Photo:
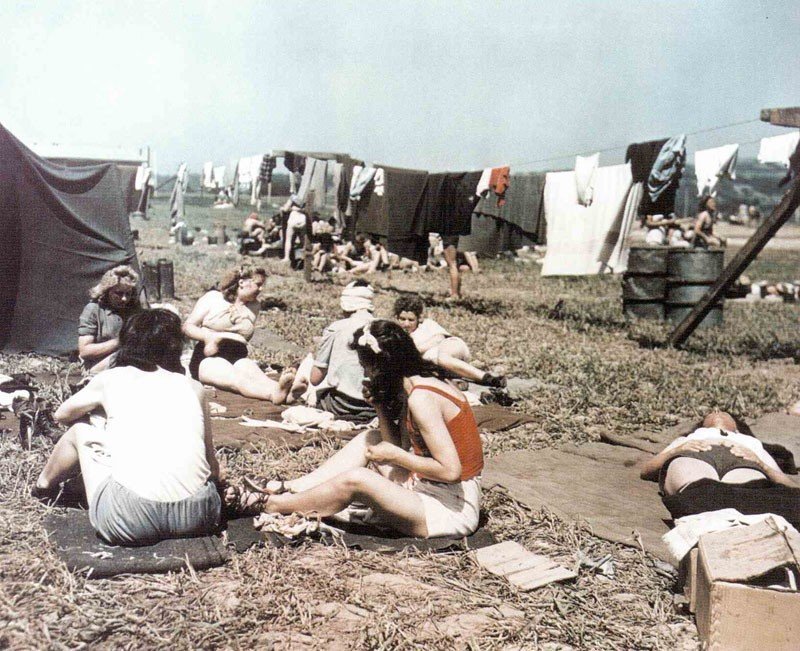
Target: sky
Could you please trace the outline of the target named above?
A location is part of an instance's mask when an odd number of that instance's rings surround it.
[[[787,131],[758,121],[761,108],[800,105],[800,9],[795,1],[721,0],[603,0],[495,1],[491,0],[249,1],[10,0],[0,4],[0,21],[5,26],[0,64],[0,122],[24,142],[136,147],[148,144],[157,155],[159,172],[168,173],[184,160],[196,173],[207,160],[221,165],[239,157],[286,149],[346,152],[370,162],[435,171],[476,169],[508,163],[518,171],[569,167],[573,155],[619,145],[623,148],[601,154],[601,164],[621,162],[625,144],[751,120],[756,122],[689,136],[689,150],[752,140]],[[756,145],[742,148],[741,157],[756,155]]]

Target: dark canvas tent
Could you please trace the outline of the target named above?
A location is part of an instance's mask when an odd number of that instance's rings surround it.
[[[77,321],[83,307],[89,299],[88,290],[97,283],[104,272],[118,264],[137,264],[128,218],[132,187],[129,176],[113,163],[69,168],[49,162],[37,156],[0,125],[0,350],[63,355],[75,349],[77,344]]]

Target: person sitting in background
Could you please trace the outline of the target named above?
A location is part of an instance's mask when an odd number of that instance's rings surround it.
[[[113,366],[119,346],[119,334],[125,320],[140,309],[139,290],[139,276],[129,265],[120,265],[106,272],[97,285],[90,290],[91,301],[85,306],[79,318],[78,333],[78,353],[85,367],[90,373],[94,374]]]
[[[667,218],[660,214],[654,215],[645,215],[642,221],[643,227],[647,229],[645,240],[647,244],[655,246],[666,246],[689,247],[690,243],[685,239],[683,230],[680,221],[672,214]]]
[[[340,304],[344,317],[325,328],[310,371],[310,385],[320,387],[317,393],[317,407],[334,414],[338,418],[359,422],[368,422],[376,416],[374,407],[366,401],[363,390],[364,371],[355,352],[350,346],[354,332],[373,320],[373,303],[374,289],[364,280],[356,280],[345,287],[341,295]]]
[[[734,508],[746,515],[768,513],[780,515],[796,526],[800,525],[800,486],[782,471],[773,457],[755,437],[745,423],[725,412],[717,411],[709,413],[691,434],[676,439],[661,452],[645,462],[641,469],[641,479],[658,480],[663,502],[675,519],[688,515],[727,508]]]
[[[225,492],[226,502],[244,513],[313,513],[318,516],[390,528],[405,534],[422,538],[468,536],[478,529],[481,504],[481,474],[484,464],[482,444],[475,417],[463,394],[438,378],[439,370],[420,356],[408,334],[395,323],[377,319],[354,331],[350,344],[367,374],[366,391],[378,414],[379,428],[361,433],[313,472],[290,481],[271,481],[256,492],[232,486]]]
[[[66,400],[54,414],[58,422],[72,425],[56,444],[32,492],[37,498],[55,498],[62,482],[81,473],[87,496],[91,524],[101,538],[112,545],[142,545],[168,538],[205,535],[213,532],[219,525],[221,502],[215,483],[219,469],[212,442],[210,413],[201,385],[185,377],[180,362],[183,341],[179,316],[167,310],[143,310],[130,317],[122,327],[116,366],[92,379],[87,386]],[[103,429],[78,420],[101,407],[108,417]]]
[[[700,200],[698,206],[698,213],[693,230],[686,233],[687,237],[695,247],[724,247],[726,243],[724,239],[714,234],[714,226],[717,220],[716,203],[715,197],[708,195],[704,195]]]
[[[277,381],[267,377],[254,360],[248,358],[248,342],[254,333],[257,316],[260,310],[258,297],[266,278],[266,271],[261,268],[240,267],[227,273],[219,284],[219,289],[209,291],[200,298],[186,320],[183,329],[186,335],[197,342],[189,366],[190,375],[201,382],[250,397],[282,404],[286,401],[294,380],[294,370],[286,369]]]
[[[400,325],[411,337],[424,360],[437,365],[459,377],[465,378],[488,386],[500,388],[507,385],[506,377],[485,372],[469,363],[471,356],[468,346],[461,338],[450,335],[441,325],[431,319],[422,320],[424,305],[420,297],[415,295],[405,295],[398,298],[394,305],[394,315]]]

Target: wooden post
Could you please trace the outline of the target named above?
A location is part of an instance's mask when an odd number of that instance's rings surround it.
[[[668,341],[669,345],[677,347],[684,343],[729,287],[750,264],[774,235],[800,205],[800,177],[797,177],[767,219],[764,220],[754,233],[734,257],[708,292],[671,334]]]
[[[776,126],[793,127],[800,127],[800,107],[791,107],[793,108],[762,109],[760,115],[761,121],[768,122]]]
[[[306,227],[304,237],[304,278],[306,282],[312,282],[313,247],[312,242],[312,213],[315,202],[315,191],[310,189],[307,193],[305,205]]]

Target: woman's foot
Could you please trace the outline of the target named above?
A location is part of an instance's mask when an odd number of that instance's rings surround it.
[[[285,481],[279,477],[273,480],[269,480],[265,483],[256,482],[256,481],[250,478],[245,478],[243,481],[244,485],[249,489],[256,492],[268,495],[278,495],[290,492],[292,492]]]
[[[494,375],[490,373],[486,372],[482,378],[481,383],[486,386],[497,388],[505,388],[507,385],[507,380],[505,376],[499,375]]]
[[[272,402],[277,405],[285,403],[290,392],[295,379],[296,369],[292,368],[286,368],[281,374],[278,380],[278,385],[273,393]]]
[[[225,490],[223,494],[223,499],[226,511],[231,515],[257,515],[265,511],[268,502],[271,495],[267,493],[248,490],[242,486],[234,485],[229,485]]]
[[[299,377],[296,376],[293,382],[288,396],[286,402],[290,404],[294,403],[301,399],[308,389],[308,379]]]

